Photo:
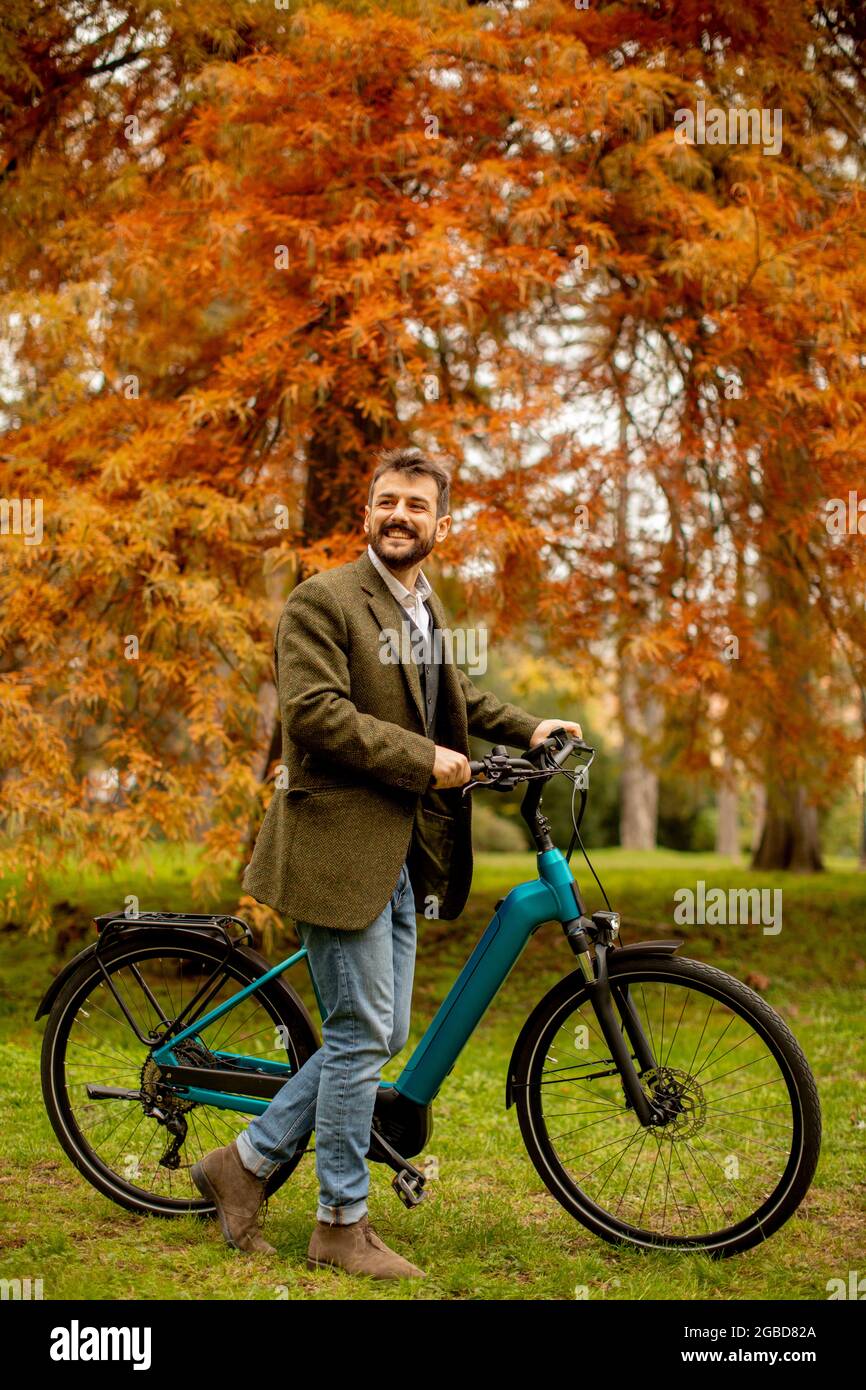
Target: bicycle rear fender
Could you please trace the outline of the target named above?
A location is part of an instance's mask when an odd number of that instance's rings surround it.
[[[71,976],[78,968],[83,961],[95,954],[98,943],[94,942],[78,953],[66,963],[52,981],[39,1003],[34,1019],[38,1019],[49,1012],[56,998]]]
[[[630,957],[640,957],[645,959],[654,955],[671,956],[684,944],[682,940],[639,941],[616,949],[612,958],[618,962]],[[515,1079],[518,1069],[518,1060],[521,1054],[526,1036],[534,1027],[535,1014],[546,1002],[551,990],[543,998],[527,1018],[516,1040],[508,1066],[506,1086],[506,1109],[510,1108],[514,1101],[514,1089]],[[572,978],[567,976],[552,987],[558,991],[565,979]],[[572,973],[583,982],[582,972],[578,970]]]
[[[49,1013],[56,999],[69,979],[82,964],[99,951],[107,940],[112,940],[116,936],[156,929],[173,928],[230,944],[226,923],[236,923],[243,928],[243,934],[235,939],[236,947],[243,939],[249,955],[255,955],[263,973],[270,967],[263,957],[249,950],[252,934],[248,926],[239,919],[223,915],[190,914],[166,912],[143,913],[134,918],[127,917],[121,911],[93,917],[100,937],[70,959],[53,979],[42,998],[34,1016],[35,1021]],[[281,981],[306,1014],[303,1003],[288,983]]]

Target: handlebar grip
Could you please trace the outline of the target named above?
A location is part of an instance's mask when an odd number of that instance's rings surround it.
[[[469,764],[470,771],[473,777],[484,771],[484,762],[470,759]]]
[[[555,752],[551,753],[551,757],[553,762],[560,766],[564,763],[574,750],[575,745],[577,741],[570,738]]]

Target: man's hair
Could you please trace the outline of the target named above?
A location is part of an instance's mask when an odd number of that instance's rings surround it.
[[[368,504],[372,510],[375,483],[385,471],[396,471],[416,475],[430,476],[435,480],[437,487],[437,501],[436,520],[449,512],[450,472],[446,467],[425,455],[419,447],[403,447],[379,452],[377,459],[377,465],[371,479],[368,494]]]

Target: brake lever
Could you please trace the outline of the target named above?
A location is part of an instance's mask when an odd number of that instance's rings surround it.
[[[464,795],[474,787],[479,785],[488,787],[491,783],[489,778],[484,778],[474,777],[467,783],[462,786],[461,791]],[[481,760],[486,771],[488,765],[488,756]]]
[[[494,752],[487,755],[481,760],[487,772],[492,773],[498,769],[504,772],[509,760],[506,752],[498,753]],[[480,785],[489,787],[498,785],[499,777],[489,777],[485,779],[475,779],[464,785],[462,789],[464,793],[476,785]]]
[[[489,786],[490,782],[483,779],[474,779],[462,786],[461,791],[463,795],[464,795],[474,787],[480,785],[485,786]]]
[[[485,778],[474,778],[460,789],[464,793],[479,785],[491,789],[505,792],[514,790],[522,781],[530,779],[502,774],[517,774],[521,772],[528,772],[537,776],[548,769],[541,769],[535,764],[522,757],[511,758],[506,755],[491,754],[482,760],[487,771],[492,772],[499,771],[499,776]],[[551,763],[550,770],[559,770]]]

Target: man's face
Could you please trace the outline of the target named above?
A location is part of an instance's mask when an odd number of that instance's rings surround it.
[[[365,507],[364,530],[374,551],[380,559],[392,569],[406,569],[421,562],[447,534],[451,519],[448,513],[436,520],[437,486],[432,477],[388,470],[376,482],[372,506]]]

